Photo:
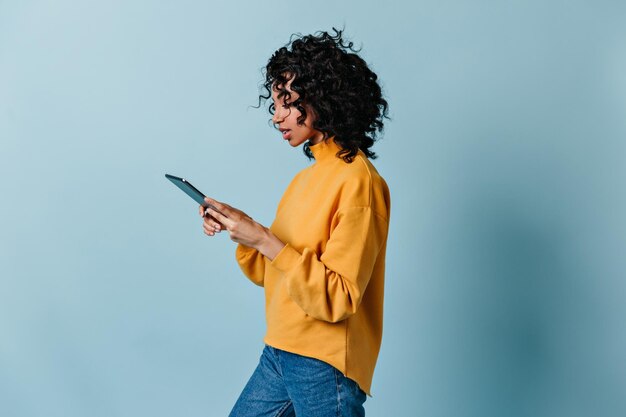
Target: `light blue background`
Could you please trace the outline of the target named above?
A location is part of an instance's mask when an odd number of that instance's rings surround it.
[[[368,416],[490,417],[621,416],[626,412],[626,12],[623,2],[477,1],[473,2],[270,1],[0,1],[0,417],[226,416],[257,362],[264,332],[263,293],[240,274],[227,236],[211,239],[203,235],[195,204],[163,178],[165,172],[185,176],[205,192],[241,208],[268,226],[278,200],[293,175],[309,163],[300,151],[288,147],[268,124],[268,112],[255,108],[262,66],[293,32],[307,33],[342,25],[380,78],[392,110],[375,163],[392,188],[393,216],[389,236],[384,340],[367,409]]]

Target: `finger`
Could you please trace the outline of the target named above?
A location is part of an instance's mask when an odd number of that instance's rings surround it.
[[[220,223],[226,227],[226,229],[227,229],[233,225],[233,221],[221,213],[209,207],[207,210],[211,216],[212,216]]]
[[[213,228],[207,227],[206,225],[203,227],[205,235],[214,236],[216,232]]]
[[[220,228],[224,228],[224,226],[214,217],[208,213],[208,208],[204,217],[204,223],[209,225],[212,227],[219,226]]]
[[[222,224],[216,219],[212,216],[210,214],[208,211],[208,209],[205,209],[204,216],[204,220],[205,222],[210,221],[214,223],[211,223],[220,227],[218,228],[225,229],[224,225]]]
[[[212,218],[205,217],[205,226],[210,227],[210,228],[215,230],[218,231],[222,229],[222,225],[216,221]]]
[[[206,217],[210,217],[210,214],[208,212],[208,207],[206,206],[200,206],[202,207],[202,211],[201,215],[206,218]]]
[[[227,217],[231,217],[228,215],[231,214],[231,207],[226,204],[220,202],[211,198],[207,197],[205,197],[205,201],[209,204],[209,208],[214,207],[214,209],[218,211]]]
[[[226,203],[216,200],[210,197],[205,197],[205,202],[209,203],[209,204],[214,206],[219,209],[226,208],[231,208],[231,206]]]

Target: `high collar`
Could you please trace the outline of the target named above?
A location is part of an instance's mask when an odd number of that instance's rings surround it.
[[[315,158],[316,162],[319,162],[327,160],[331,160],[337,157],[337,153],[343,149],[335,142],[333,137],[332,137],[318,143],[314,145],[310,145],[309,148]]]

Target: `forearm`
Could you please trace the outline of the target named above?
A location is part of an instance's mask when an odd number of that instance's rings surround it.
[[[264,228],[263,236],[260,240],[258,244],[255,248],[257,250],[271,261],[275,258],[278,253],[285,247],[285,243],[280,240],[277,236],[273,234],[269,228]]]

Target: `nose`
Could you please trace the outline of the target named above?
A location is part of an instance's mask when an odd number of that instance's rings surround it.
[[[281,106],[277,106],[274,110],[274,114],[272,117],[272,123],[278,123],[282,122],[285,118],[285,109]]]

